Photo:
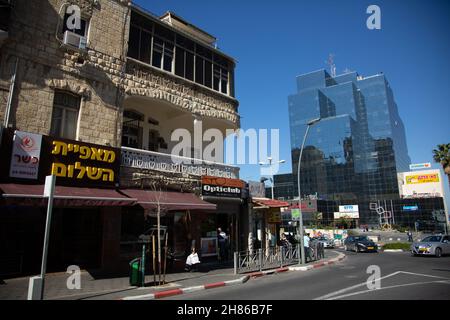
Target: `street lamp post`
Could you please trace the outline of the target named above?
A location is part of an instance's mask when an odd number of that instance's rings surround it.
[[[271,170],[270,169],[271,175],[271,179],[270,177],[271,185],[271,199],[274,199],[274,180],[273,176],[272,163],[273,159],[272,157],[268,157],[267,159],[269,163],[268,164],[270,166]],[[276,162],[280,164],[285,163],[285,160],[279,160]],[[259,162],[260,165],[266,165],[266,163],[264,162]]]
[[[300,152],[298,164],[298,176],[297,174],[298,182],[298,193],[299,201],[298,199],[299,209],[299,226],[297,232],[300,242],[301,259],[299,259],[300,264],[305,264],[304,238],[303,223],[301,207],[301,199],[300,176],[300,168],[303,150],[308,133],[311,126],[317,123],[322,119],[318,118],[312,120],[307,123],[307,128],[304,137]]]

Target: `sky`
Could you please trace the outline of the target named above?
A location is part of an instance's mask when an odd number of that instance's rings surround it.
[[[236,97],[239,101],[242,128],[267,129],[275,128],[280,130],[280,158],[287,161],[281,165],[279,173],[291,172],[290,142],[287,97],[296,92],[295,79],[298,75],[327,67],[326,61],[330,53],[334,54],[337,75],[347,70],[355,71],[366,77],[383,71],[391,86],[406,130],[408,148],[412,163],[433,162],[432,151],[436,145],[450,142],[450,0],[338,0],[281,0],[277,1],[257,0],[231,0],[224,2],[200,0],[135,0],[137,4],[158,15],[170,10],[217,38],[220,50],[236,59],[235,84]],[[381,30],[369,30],[365,23],[370,15],[365,11],[373,3],[381,8]],[[260,169],[259,165],[242,165],[240,173],[241,180],[260,180]],[[439,164],[433,164],[433,168],[439,168]],[[445,178],[444,185],[449,186]]]

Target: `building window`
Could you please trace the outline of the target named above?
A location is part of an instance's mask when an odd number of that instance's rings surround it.
[[[69,139],[76,139],[76,133],[78,117],[80,102],[80,97],[77,96],[70,93],[64,92],[56,91],[54,97],[52,117],[51,127],[50,134],[59,137]]]
[[[143,115],[135,111],[131,110],[124,110],[123,121],[122,144],[122,146],[134,148],[141,148],[141,144],[142,128],[141,123],[144,119]]]
[[[132,24],[130,30],[129,41],[128,56],[153,66],[212,89],[225,94],[230,95],[234,94],[233,85],[233,67],[231,61],[222,55],[217,53],[213,49],[195,42],[157,23],[153,24],[138,14],[132,12]]]

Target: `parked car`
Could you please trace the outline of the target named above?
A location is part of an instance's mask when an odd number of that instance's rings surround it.
[[[445,254],[450,254],[450,235],[432,235],[434,236],[429,236],[425,238],[418,242],[414,242],[411,246],[411,252],[413,256],[425,255],[429,255],[437,257],[440,257]]]
[[[334,248],[334,239],[329,239],[331,238],[324,236],[320,236],[322,237],[317,237],[316,240],[322,243],[325,249],[326,248]]]
[[[344,243],[344,247],[346,251],[353,250],[351,251],[360,252],[377,252],[378,248],[376,243],[371,240],[366,236],[349,236],[345,239]]]

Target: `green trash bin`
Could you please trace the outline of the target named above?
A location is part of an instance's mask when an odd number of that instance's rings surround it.
[[[141,263],[141,258],[136,258],[129,262],[130,268],[129,282],[131,286],[142,286],[142,282]]]

